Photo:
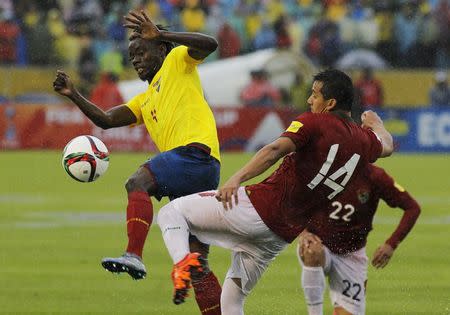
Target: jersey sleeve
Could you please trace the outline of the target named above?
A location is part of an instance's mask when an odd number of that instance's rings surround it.
[[[188,47],[182,45],[177,47],[176,47],[171,50],[167,57],[169,62],[171,63],[177,72],[184,73],[189,73],[195,70],[196,66],[202,63],[204,60],[198,60],[191,57],[188,52]]]
[[[298,151],[309,142],[311,138],[315,133],[316,127],[317,122],[313,114],[308,112],[301,115],[291,122],[290,126],[281,134],[281,137],[287,137],[291,139],[295,144]]]
[[[364,129],[369,139],[368,154],[370,164],[371,163],[375,162],[381,155],[383,147],[382,144],[381,140],[373,131],[368,129]]]
[[[381,169],[377,169],[374,173],[375,181],[380,198],[384,200],[390,207],[403,209],[404,213],[396,229],[385,243],[389,244],[394,250],[398,245],[408,234],[413,227],[420,213],[420,207],[416,200],[401,186],[394,181],[394,179]]]
[[[136,118],[136,122],[135,125],[138,125],[143,123],[141,108],[142,103],[142,99],[145,93],[141,93],[132,98],[130,101],[126,103],[126,106],[132,111]]]

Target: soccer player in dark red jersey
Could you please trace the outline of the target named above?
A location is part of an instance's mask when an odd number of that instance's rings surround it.
[[[221,314],[242,314],[245,297],[255,285],[270,262],[305,229],[310,218],[317,209],[322,209],[331,202],[353,182],[362,176],[364,169],[378,158],[390,155],[393,149],[392,137],[385,129],[381,120],[374,112],[366,112],[362,114],[363,128],[352,121],[350,115],[353,99],[353,86],[350,78],[343,72],[336,70],[327,70],[315,75],[311,95],[308,100],[312,111],[298,116],[278,139],[262,148],[242,169],[237,172],[217,191],[209,191],[180,198],[163,207],[158,214],[158,221],[166,245],[174,263],[172,275],[175,289],[174,300],[177,304],[183,302],[189,288],[191,271],[202,272],[196,258],[199,253],[190,253],[188,243],[189,233],[193,234],[202,242],[232,249],[232,264],[224,281],[221,298]],[[264,181],[258,184],[241,187],[242,183],[264,172],[283,157],[283,161],[278,169]]]
[[[380,200],[384,200],[390,207],[403,209],[404,212],[399,224],[391,236],[375,251],[372,261],[373,267],[382,268],[387,265],[397,246],[408,234],[414,225],[420,213],[420,207],[414,198],[402,187],[395,182],[383,169],[370,164],[363,172],[363,176],[355,179],[342,194],[333,199],[323,210],[315,212],[308,222],[307,227],[300,235],[298,252],[299,260],[302,265],[302,276],[301,281],[307,303],[309,315],[323,315],[323,294],[325,287],[325,276],[329,279],[330,293],[335,315],[365,314],[365,286],[367,279],[367,271],[368,261],[365,248],[367,237],[372,228],[372,222]]]

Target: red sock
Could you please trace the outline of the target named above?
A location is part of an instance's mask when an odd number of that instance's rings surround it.
[[[142,257],[142,253],[144,245],[153,217],[153,206],[150,198],[146,192],[139,191],[135,192],[128,193],[127,219],[127,223],[128,245],[126,251]]]
[[[221,287],[216,277],[213,272],[209,272],[208,274],[199,281],[192,284],[194,289],[195,295],[196,300],[199,307],[202,315],[221,315],[220,301],[221,291]]]

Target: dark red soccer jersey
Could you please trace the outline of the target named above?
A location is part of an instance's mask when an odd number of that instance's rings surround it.
[[[372,229],[372,222],[380,199],[382,199],[391,207],[406,210],[404,224],[401,223],[388,242],[394,248],[407,234],[414,224],[419,214],[419,207],[415,200],[382,169],[373,165],[369,165],[366,169],[362,171],[362,176],[356,177],[354,181],[346,187],[345,191],[330,202],[322,209],[316,210],[307,225],[307,230],[319,236],[324,244],[333,252],[337,254],[345,254],[359,249],[365,246],[368,234]]]
[[[297,151],[285,157],[279,168],[261,183],[247,186],[246,190],[252,203],[262,219],[271,230],[288,242],[292,242],[306,226],[314,209],[324,208],[340,194],[348,184],[352,183],[367,166],[371,162],[375,161],[380,155],[382,148],[380,141],[372,131],[364,129],[352,122],[348,118],[335,113],[328,113],[320,114],[306,113],[299,116],[282,135],[291,139],[296,145]]]

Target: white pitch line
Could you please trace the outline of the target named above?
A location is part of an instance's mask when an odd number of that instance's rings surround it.
[[[420,204],[431,205],[450,205],[450,196],[418,196],[417,199]]]
[[[46,198],[45,197],[31,194],[22,194],[16,193],[14,194],[0,194],[0,204],[40,204],[46,202]]]
[[[9,228],[12,226],[16,228],[33,229],[47,229],[63,227],[101,225],[112,225],[125,224],[125,213],[111,212],[102,212],[88,211],[80,212],[74,211],[68,212],[67,210],[59,212],[32,212],[24,213],[23,218],[12,222],[4,222],[0,223],[0,228]],[[416,223],[419,225],[450,225],[450,215],[426,216],[421,215]],[[374,218],[374,225],[396,225],[400,222],[400,217],[388,216],[383,216]]]
[[[16,204],[40,204],[62,202],[67,202],[69,196],[59,195],[43,195],[39,194],[17,193],[0,193],[0,204],[7,204],[11,205]],[[421,196],[413,196],[418,200],[421,205],[450,205],[450,196],[439,196],[423,195]],[[126,195],[124,192],[123,196],[118,197],[116,196],[112,198],[108,197],[102,197],[102,196],[95,198],[95,202],[106,204],[122,204],[126,199]]]
[[[416,223],[418,225],[446,225],[450,224],[450,216],[448,215],[443,215],[441,216],[419,216],[419,217]],[[384,217],[375,217],[374,220],[374,225],[396,225],[400,222],[400,218],[383,216]]]
[[[113,225],[124,223],[126,218],[125,213],[107,212],[97,212],[93,211],[85,212],[76,212],[78,211],[68,212],[66,210],[59,212],[28,212],[23,215],[23,219],[19,219],[13,222],[8,222],[0,223],[0,227],[9,227],[13,226],[19,228],[41,229],[71,226],[85,226],[102,224]]]
[[[58,195],[45,195],[37,194],[15,193],[11,193],[7,194],[0,194],[0,206],[5,205],[14,205],[33,204],[31,205],[54,203],[69,203],[68,200],[70,201],[70,196]],[[116,205],[117,204],[123,204],[126,199],[126,194],[124,193],[123,197],[113,197],[115,198],[99,197],[95,198],[96,203]]]

